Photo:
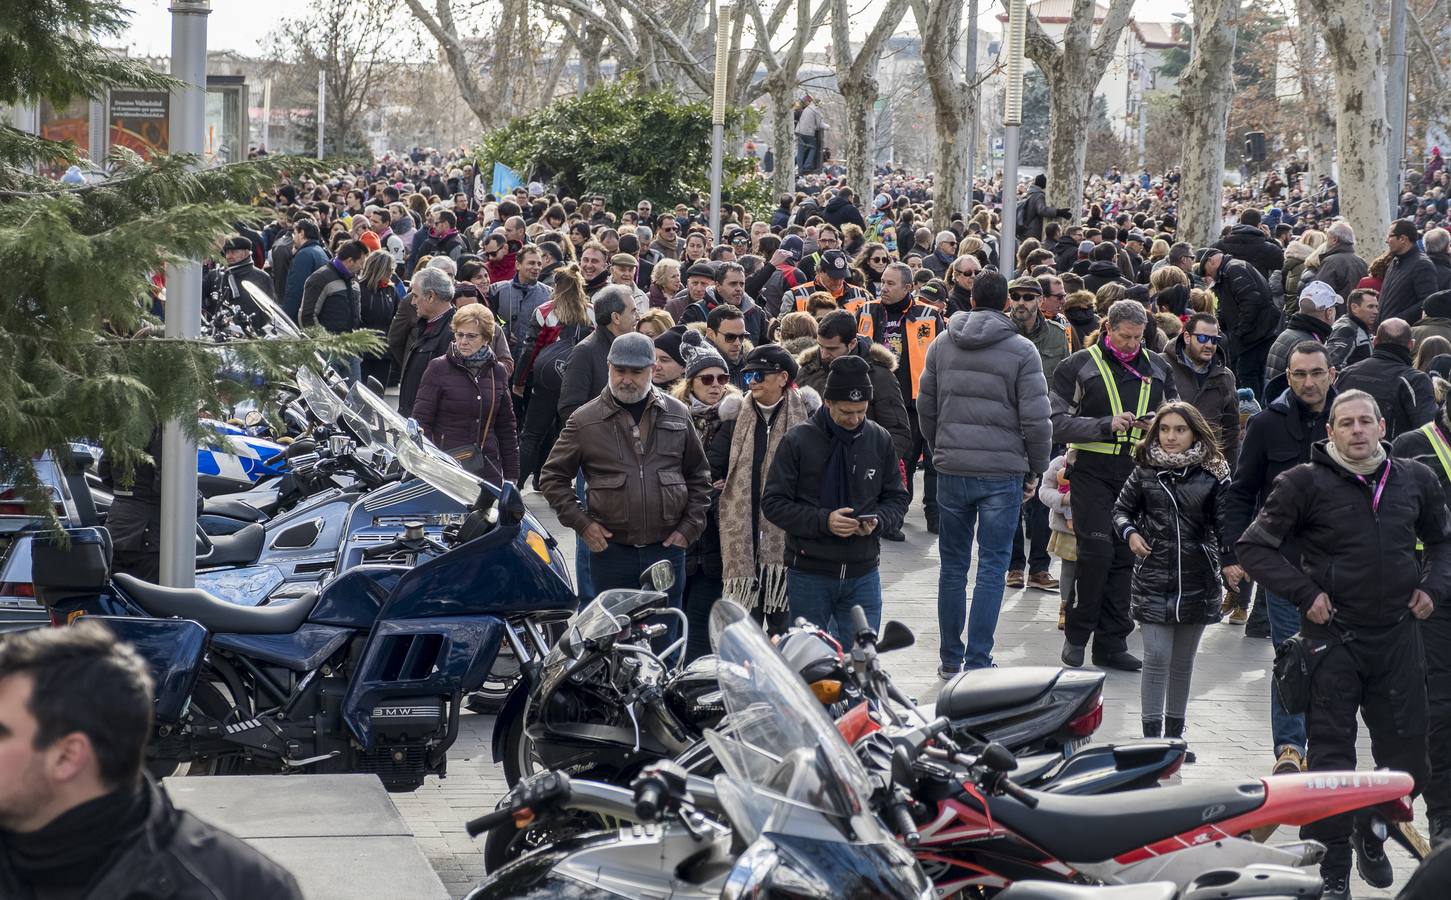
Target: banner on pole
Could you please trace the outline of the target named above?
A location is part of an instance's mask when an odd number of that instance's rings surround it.
[[[501,163],[495,162],[493,171],[491,191],[497,198],[509,192],[516,188],[524,185],[523,179],[511,168]]]

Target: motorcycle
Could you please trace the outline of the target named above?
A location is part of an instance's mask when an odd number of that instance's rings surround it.
[[[151,667],[157,690],[155,733],[148,747],[148,766],[158,775],[180,768],[212,774],[303,771],[376,773],[389,790],[413,790],[430,774],[446,775],[446,755],[457,734],[462,698],[485,682],[503,642],[523,661],[547,650],[540,623],[564,619],[576,604],[565,563],[555,541],[528,512],[512,483],[496,490],[405,437],[396,441],[400,459],[424,489],[445,493],[469,513],[435,541],[407,530],[387,546],[391,564],[360,562],[315,591],[293,600],[252,607],[225,602],[203,590],[164,588],[109,571],[109,539],[102,528],[72,530],[68,544],[38,542],[34,561],[36,594],[57,622],[94,617],[136,647]]]
[[[1174,882],[1158,882],[1121,886],[1084,886],[1035,881],[1019,881],[998,893],[998,900],[1247,900],[1254,897],[1263,900],[1316,900],[1322,896],[1323,885],[1318,874],[1281,866],[1253,865],[1238,869],[1216,869],[1200,874],[1181,892]]]
[[[710,624],[726,718],[719,729],[706,729],[706,739],[714,747],[724,773],[710,780],[690,776],[670,762],[648,768],[633,790],[573,779],[563,773],[548,773],[531,780],[540,794],[566,798],[563,806],[643,823],[566,840],[503,867],[467,896],[469,900],[574,896],[705,898],[838,898],[852,900],[934,897],[933,889],[910,853],[883,828],[872,809],[868,777],[815,698],[740,606],[724,599],[712,609]],[[529,814],[529,805],[511,805],[467,823],[472,836]]]

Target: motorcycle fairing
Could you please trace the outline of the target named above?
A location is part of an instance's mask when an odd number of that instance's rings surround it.
[[[155,701],[155,717],[162,722],[176,722],[184,714],[207,649],[207,632],[198,622],[184,619],[160,619],[104,616],[88,616],[86,619],[104,624],[120,641],[130,643],[147,663],[154,681]]]
[[[213,645],[233,652],[300,672],[306,672],[317,668],[342,647],[355,632],[348,628],[307,622],[290,634],[262,635],[216,634],[212,639]]]

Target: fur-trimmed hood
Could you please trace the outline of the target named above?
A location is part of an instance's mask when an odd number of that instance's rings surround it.
[[[1317,248],[1312,247],[1301,241],[1297,240],[1289,243],[1286,247],[1284,253],[1287,260],[1292,259],[1304,261],[1310,258]]]
[[[898,357],[889,349],[883,345],[858,336],[857,345],[853,351],[856,355],[865,357],[871,363],[895,371],[898,365]],[[796,356],[798,366],[804,369],[810,366],[814,368],[823,366],[819,359],[819,348],[814,342]],[[863,344],[868,348],[863,352]]]
[[[723,397],[717,405],[718,412],[722,421],[732,421],[737,419],[745,401],[746,395],[738,393]],[[818,393],[810,387],[798,386],[794,387],[800,394],[808,414],[813,414],[821,406],[822,402]]]

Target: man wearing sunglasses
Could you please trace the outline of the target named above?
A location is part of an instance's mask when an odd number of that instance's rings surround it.
[[[740,309],[728,304],[721,304],[712,309],[706,320],[706,336],[725,359],[730,371],[732,384],[744,392],[747,388],[742,376],[743,362],[750,349],[745,319]]]
[[[1226,459],[1233,467],[1238,454],[1240,431],[1237,386],[1234,376],[1221,349],[1222,340],[1218,320],[1209,313],[1196,313],[1189,318],[1180,333],[1160,355],[1173,377],[1179,397],[1193,405],[1216,430]]]

